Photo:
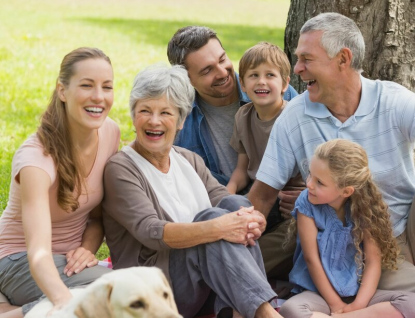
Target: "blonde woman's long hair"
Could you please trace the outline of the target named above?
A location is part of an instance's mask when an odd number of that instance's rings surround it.
[[[355,247],[357,251],[355,258],[356,263],[359,269],[364,268],[364,255],[361,246],[365,234],[369,235],[375,242],[380,249],[381,255],[382,267],[389,269],[397,269],[397,264],[399,253],[399,249],[396,241],[393,235],[391,222],[387,204],[385,203],[379,190],[372,178],[368,163],[368,158],[364,149],[358,143],[343,139],[333,139],[318,146],[314,153],[314,157],[327,162],[332,178],[339,189],[350,186],[354,188],[354,192],[350,197],[351,218],[354,225],[352,232]],[[291,236],[294,231],[290,225]]]
[[[80,171],[81,161],[73,145],[69,130],[65,103],[61,101],[55,88],[48,106],[46,110],[41,117],[41,123],[37,131],[37,135],[44,148],[44,153],[51,156],[56,166],[58,182],[58,203],[61,208],[67,212],[74,211],[79,207],[78,199],[82,192],[85,183]],[[103,59],[111,65],[110,59],[101,50],[94,48],[83,47],[75,50],[66,55],[61,63],[59,75],[57,81],[68,87],[71,78],[75,72],[75,64],[86,59]]]

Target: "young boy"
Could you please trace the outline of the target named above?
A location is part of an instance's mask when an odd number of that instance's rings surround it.
[[[237,165],[227,185],[228,191],[233,194],[243,190],[253,182],[263,156],[272,127],[276,119],[283,110],[287,102],[283,98],[284,93],[288,88],[290,79],[289,75],[291,67],[286,55],[278,46],[265,42],[261,42],[246,51],[239,62],[239,78],[242,90],[247,93],[252,102],[241,107],[236,114],[233,133],[230,144],[238,153]],[[284,190],[302,190],[306,186],[299,175],[290,180]]]

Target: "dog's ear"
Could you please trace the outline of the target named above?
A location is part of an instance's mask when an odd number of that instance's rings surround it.
[[[76,317],[81,318],[93,318],[97,317],[104,318],[113,318],[113,311],[110,303],[110,299],[113,287],[113,283],[109,281],[104,282],[99,284],[94,284],[93,288],[87,288],[88,292],[84,294],[84,296],[77,306],[74,311]]]

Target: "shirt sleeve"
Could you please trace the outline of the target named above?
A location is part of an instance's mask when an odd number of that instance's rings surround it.
[[[234,126],[233,129],[233,133],[230,140],[230,145],[238,154],[242,153],[246,154],[246,151],[241,140],[240,134],[239,132],[240,128],[239,126],[241,111],[243,109],[239,109],[235,116]]]
[[[297,219],[298,212],[306,216],[314,219],[313,206],[309,201],[308,198],[308,191],[307,189],[303,191],[302,191],[296,201],[294,209],[291,213],[294,218]]]
[[[25,142],[16,152],[13,159],[12,170],[12,176],[17,182],[17,178],[21,170],[25,167],[36,167],[41,169],[45,171],[49,176],[51,180],[51,185],[55,182],[57,174],[54,162],[51,156],[44,154],[44,149],[42,145],[38,139],[36,135],[32,135]]]
[[[285,119],[287,116],[287,112],[283,112],[277,119],[272,128],[265,152],[258,170],[256,177],[259,181],[263,182],[272,187],[278,190],[283,189],[290,179],[298,173],[298,169],[296,166],[296,160],[292,147],[288,131],[285,127]]]
[[[395,113],[395,117],[397,121],[398,126],[401,132],[408,141],[415,142],[415,93],[405,89],[401,88],[398,93],[395,93],[395,101],[393,109]],[[389,96],[386,98],[391,98],[394,96]]]

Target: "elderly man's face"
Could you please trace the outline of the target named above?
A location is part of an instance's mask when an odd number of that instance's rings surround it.
[[[198,50],[187,55],[185,62],[188,72],[188,74],[192,84],[203,99],[214,106],[225,106],[220,104],[229,97],[231,101],[235,93],[237,94],[236,87],[236,79],[233,66],[225,51],[216,39],[211,39],[207,44]]]
[[[317,102],[322,103],[329,107],[331,103],[337,99],[336,92],[339,87],[343,84],[339,80],[339,65],[340,59],[339,54],[331,59],[325,50],[320,44],[322,33],[321,31],[306,32],[300,36],[295,54],[297,55],[298,60],[294,68],[294,72],[301,77],[302,80],[307,83],[307,89],[309,93],[309,97],[312,102]]]

